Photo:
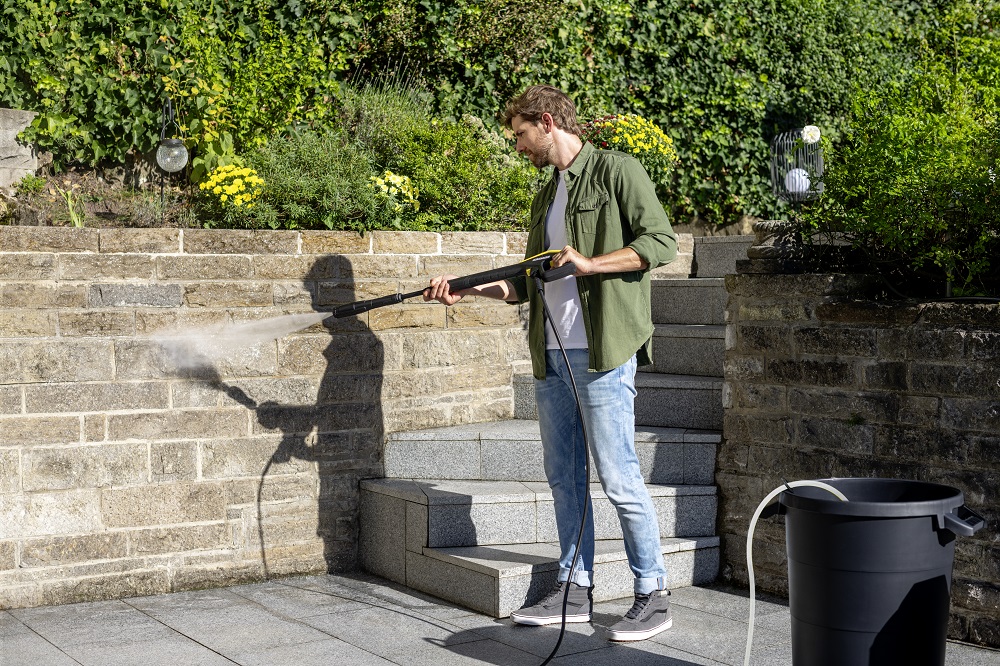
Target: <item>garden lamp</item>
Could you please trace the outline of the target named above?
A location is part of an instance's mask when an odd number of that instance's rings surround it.
[[[156,153],[156,162],[163,171],[169,173],[176,173],[185,167],[188,161],[188,152],[182,140],[174,137],[166,138],[168,126],[173,125],[178,134],[180,129],[176,121],[171,99],[167,97],[164,103],[161,119],[161,130],[160,141]]]
[[[822,150],[819,143],[821,134],[818,127],[811,125],[802,128],[784,132],[775,136],[771,143],[771,159],[770,164],[772,188],[776,197],[792,203],[802,202],[814,199],[823,191],[822,175],[823,169]]]
[[[161,114],[161,134],[156,153],[156,161],[161,170],[160,181],[161,207],[161,225],[164,214],[164,178],[163,173],[173,174],[183,169],[188,161],[188,151],[182,140],[175,137],[166,138],[168,126],[172,124],[176,133],[180,133],[180,128],[176,120],[172,101],[168,96],[164,102]]]

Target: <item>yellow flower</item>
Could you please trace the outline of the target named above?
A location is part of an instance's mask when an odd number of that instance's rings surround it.
[[[227,201],[228,197],[228,195],[226,194],[221,194],[220,197],[220,201],[225,202]]]

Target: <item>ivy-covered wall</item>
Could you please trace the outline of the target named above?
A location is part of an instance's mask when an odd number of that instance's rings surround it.
[[[27,137],[55,154],[56,163],[123,161],[128,153],[148,151],[159,138],[159,115],[164,93],[175,98],[188,142],[197,148],[196,161],[214,154],[245,151],[292,126],[322,125],[336,113],[338,88],[345,81],[361,84],[399,77],[425,86],[441,115],[456,117],[466,112],[493,119],[505,100],[528,83],[545,82],[560,86],[576,98],[586,117],[611,112],[637,112],[664,128],[674,140],[682,161],[665,202],[681,221],[695,216],[722,224],[745,214],[770,218],[777,208],[767,180],[768,141],[776,132],[808,122],[822,127],[834,139],[841,133],[854,87],[875,87],[906,69],[933,31],[994,29],[990,23],[941,22],[955,5],[967,6],[972,17],[995,11],[996,0],[939,0],[931,4],[897,0],[827,2],[823,0],[670,0],[632,4],[615,0],[296,0],[288,2],[273,0],[22,0],[0,13],[0,106],[37,111],[40,115]]]

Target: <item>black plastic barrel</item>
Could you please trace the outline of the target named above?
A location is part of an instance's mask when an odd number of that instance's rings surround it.
[[[986,524],[983,519],[965,507],[961,490],[940,484],[901,480],[852,478],[820,480],[842,492],[849,499],[846,503],[820,487],[795,487],[779,495],[780,508],[785,515],[793,666],[940,666],[944,665],[956,534],[970,536]]]

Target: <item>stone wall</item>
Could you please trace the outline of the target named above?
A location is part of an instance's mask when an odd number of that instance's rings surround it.
[[[724,576],[734,582],[746,583],[746,535],[750,518],[763,496],[787,480],[833,477],[875,477],[915,479],[955,486],[964,492],[966,505],[985,516],[990,526],[973,537],[958,537],[953,583],[951,637],[1000,648],[1000,473],[1000,305],[957,303],[888,303],[865,299],[876,285],[862,275],[728,275],[724,444],[719,449],[717,469]],[[787,593],[784,529],[781,517],[759,521],[754,544],[755,575],[762,590]]]
[[[517,261],[524,255],[522,234],[279,232],[0,227],[0,609],[147,594],[256,580],[266,576],[351,568],[355,565],[359,478],[380,476],[384,434],[391,431],[511,417],[512,412],[511,365],[527,358],[521,307],[470,299],[450,308],[414,301],[316,325],[300,332],[240,348],[229,348],[226,338],[213,338],[213,360],[180,367],[156,341],[166,332],[216,336],[219,325],[259,321],[286,314],[329,310],[332,305],[418,288],[440,272],[466,274]]]

